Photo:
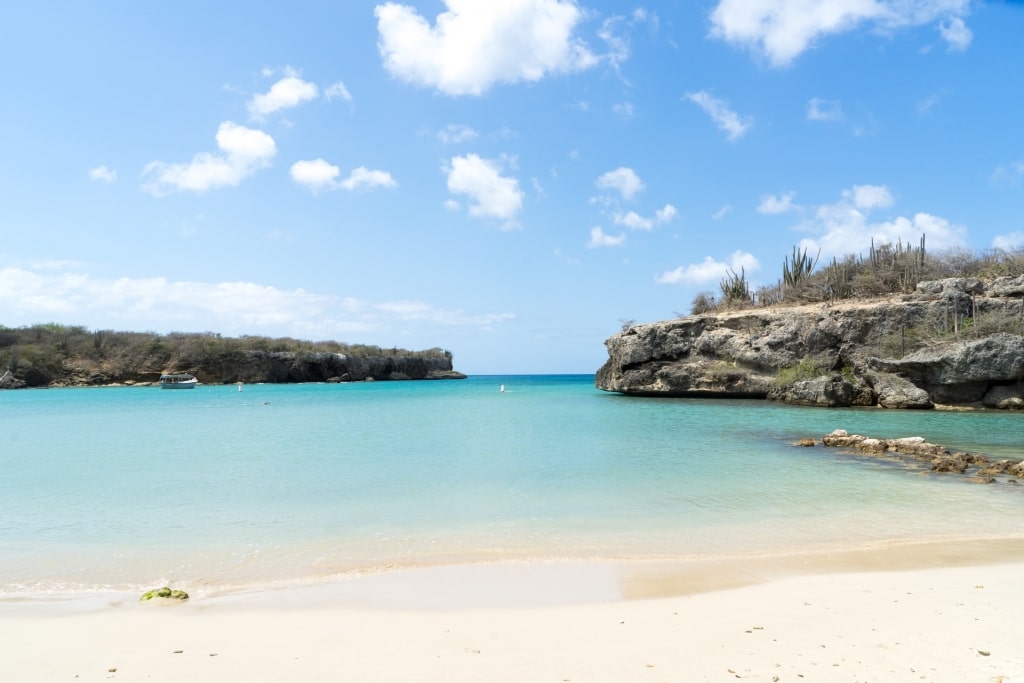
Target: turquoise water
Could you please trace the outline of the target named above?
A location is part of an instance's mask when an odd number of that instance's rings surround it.
[[[299,582],[390,567],[508,559],[686,557],[762,553],[889,541],[1020,534],[1024,524],[1024,487],[978,485],[837,455],[833,450],[792,447],[793,440],[841,429],[882,437],[922,435],[932,442],[1002,457],[1024,458],[1024,414],[802,409],[754,401],[640,399],[596,391],[592,376],[491,376],[458,381],[296,385],[203,386],[186,392],[145,388],[59,389],[0,392],[0,595],[138,588],[166,582],[207,590],[273,582]]]

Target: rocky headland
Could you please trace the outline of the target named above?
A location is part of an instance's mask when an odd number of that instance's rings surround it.
[[[814,406],[878,406],[886,408],[969,408],[1024,409],[1024,276],[992,278],[953,278],[920,282],[912,293],[871,300],[842,300],[835,303],[746,309],[695,315],[658,323],[635,325],[607,339],[608,361],[597,371],[596,386],[601,390],[639,396],[751,398]]]
[[[340,382],[411,380],[460,379],[466,376],[454,370],[452,353],[439,349],[412,351],[328,342],[304,342],[292,339],[271,339],[260,337],[223,338],[218,335],[173,333],[168,335],[103,331],[89,332],[83,328],[51,325],[15,329],[0,329],[0,367],[8,366],[0,375],[0,389],[35,387],[146,385],[157,382],[161,374],[168,372],[189,372],[203,384]]]

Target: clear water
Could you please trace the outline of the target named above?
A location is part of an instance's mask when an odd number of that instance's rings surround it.
[[[763,553],[888,541],[1018,535],[1024,530],[1024,487],[972,484],[839,455],[830,449],[793,447],[793,440],[841,429],[882,437],[921,435],[934,442],[1001,457],[1024,458],[1024,414],[793,408],[756,401],[640,399],[598,392],[591,376],[493,376],[456,381],[302,385],[204,386],[183,392],[150,388],[59,389],[0,392],[0,596],[69,591],[124,590],[166,582],[207,589],[302,581],[391,567],[505,559],[685,557]]]

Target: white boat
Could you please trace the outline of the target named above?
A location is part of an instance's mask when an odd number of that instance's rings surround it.
[[[198,385],[198,381],[196,377],[188,373],[172,373],[160,375],[159,385],[163,389],[191,389]]]

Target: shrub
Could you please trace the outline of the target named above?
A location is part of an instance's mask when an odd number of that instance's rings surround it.
[[[796,365],[780,369],[775,378],[775,384],[779,387],[787,387],[798,381],[813,379],[822,375],[824,371],[821,367],[809,360],[803,359]]]

